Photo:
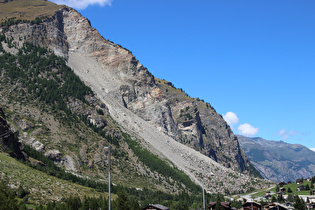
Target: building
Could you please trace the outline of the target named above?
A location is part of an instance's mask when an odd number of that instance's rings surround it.
[[[306,187],[303,185],[299,185],[297,188],[298,191],[305,191]]]
[[[151,204],[146,207],[141,210],[149,210],[147,209],[154,210],[169,210],[169,208],[159,204]]]
[[[221,206],[226,210],[232,210],[237,208],[231,207],[231,203],[229,202],[220,202]],[[214,210],[216,206],[216,202],[210,202],[208,208],[208,210]]]
[[[312,203],[308,205],[308,208],[311,209],[315,209],[315,203]]]
[[[285,206],[281,205],[278,203],[273,203],[269,204],[265,206],[264,207],[265,210],[287,210],[289,209]]]
[[[247,202],[243,204],[241,210],[262,210],[262,206],[258,203],[253,201],[249,202]]]

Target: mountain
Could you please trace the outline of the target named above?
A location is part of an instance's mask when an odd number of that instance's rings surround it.
[[[182,188],[194,188],[189,180],[200,186],[203,179],[209,192],[236,193],[268,186],[268,181],[252,177],[260,175],[249,162],[236,137],[223,119],[210,104],[198,99],[190,97],[181,90],[174,87],[170,82],[156,78],[141,64],[130,51],[102,37],[89,21],[72,8],[57,6],[47,1],[14,0],[0,2],[1,18],[5,21],[1,23],[0,55],[1,85],[0,93],[2,98],[0,105],[4,107],[13,130],[19,133],[20,141],[33,147],[51,159],[58,165],[73,172],[98,178],[106,178],[107,159],[104,146],[113,146],[113,180],[127,185],[156,188],[176,192]],[[23,9],[27,6],[28,10]]]
[[[315,152],[315,148],[311,148],[309,149]]]
[[[238,135],[239,142],[241,147],[245,150],[246,154],[250,161],[263,176],[263,177],[277,182],[287,181],[294,181],[299,178],[304,178],[313,177],[315,173],[315,153],[306,147],[298,144],[291,144],[280,141],[265,140],[265,139],[257,137],[253,138],[246,137]]]

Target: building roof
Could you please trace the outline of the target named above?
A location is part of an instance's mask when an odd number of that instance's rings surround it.
[[[144,210],[149,209],[164,210],[169,210],[169,208],[164,206],[160,204],[150,204],[150,205],[142,209]]]
[[[229,202],[220,202],[221,205],[226,208],[230,208],[231,203]],[[216,204],[216,202],[210,202],[209,205],[209,207],[215,206]]]
[[[272,209],[282,210],[289,209],[287,207],[282,205],[278,203],[273,203],[269,204],[263,207],[266,209],[267,209],[274,210]]]
[[[252,206],[257,206],[261,207],[261,205],[259,203],[252,201],[248,202],[247,202],[242,205],[244,207],[254,205]]]

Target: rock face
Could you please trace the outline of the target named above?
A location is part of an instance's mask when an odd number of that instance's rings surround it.
[[[63,31],[67,38],[68,54],[63,55],[68,59],[69,64],[80,77],[92,86],[95,85],[95,92],[104,92],[115,100],[121,105],[130,110],[138,116],[153,125],[160,131],[180,142],[200,151],[214,160],[226,166],[245,173],[249,164],[230,128],[222,118],[210,105],[199,100],[188,97],[183,92],[176,89],[169,83],[155,78],[147,69],[143,67],[129,51],[104,39],[96,30],[91,27],[89,21],[73,10],[65,10],[62,11],[62,19]],[[86,57],[94,61],[94,63],[81,61],[87,60],[81,57]]]
[[[15,157],[19,159],[25,159],[25,157],[21,150],[21,144],[15,139],[14,134],[11,130],[8,124],[4,113],[1,107],[0,108],[0,152],[7,152],[13,157]]]
[[[101,100],[111,116],[117,122],[127,131],[148,143],[150,150],[162,157],[170,160],[176,166],[185,172],[194,180],[200,183],[196,178],[200,173],[204,177],[209,177],[214,171],[214,165],[224,174],[230,168],[235,171],[250,174],[250,164],[244,152],[240,147],[237,139],[225,121],[209,104],[197,99],[188,97],[184,92],[176,88],[169,82],[155,78],[146,68],[141,65],[131,52],[105,39],[91,26],[89,21],[74,10],[69,8],[63,8],[39,24],[21,23],[12,26],[6,33],[6,37],[12,37],[18,46],[22,46],[23,42],[30,42],[37,45],[50,48],[57,55],[65,58],[68,64],[74,71],[96,94]],[[100,128],[106,125],[106,121],[93,117],[93,113],[86,113],[91,123]],[[72,102],[70,106],[75,109],[77,102]],[[217,162],[226,167],[218,167]],[[84,149],[80,153],[84,154]]]
[[[312,177],[315,172],[315,153],[307,148],[301,145],[295,144],[289,144],[282,141],[273,141],[267,140],[260,138],[249,138],[242,136],[238,136],[239,141],[241,146],[245,151],[252,164],[258,169],[265,178],[278,182],[283,182],[294,181],[299,178],[303,178]]]

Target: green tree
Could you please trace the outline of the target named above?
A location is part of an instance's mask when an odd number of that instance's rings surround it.
[[[26,209],[26,208],[23,202],[19,204],[14,191],[9,188],[7,182],[3,180],[1,180],[0,183],[0,210],[15,209]]]
[[[31,193],[30,192],[26,190],[20,185],[16,193],[18,198],[24,198],[27,194]]]
[[[115,205],[114,204],[115,209],[120,210],[130,210],[129,206],[128,197],[126,193],[123,189],[120,189],[117,194],[118,197],[114,203]]]
[[[284,201],[284,199],[282,194],[281,192],[278,196],[278,199],[277,199],[279,203],[283,203]]]
[[[305,187],[305,190],[310,190],[310,187],[308,183]]]
[[[302,210],[306,209],[306,206],[303,200],[301,199],[300,198],[297,194],[294,199],[295,199],[295,201],[294,205],[293,205],[295,209]]]
[[[175,201],[177,202],[173,202],[170,207],[171,209],[178,210],[185,210],[190,208],[185,204],[184,204],[179,201]]]
[[[67,202],[67,209],[70,210],[76,210],[80,208],[81,206],[81,201],[79,197],[77,196],[72,196],[70,195],[69,199],[68,197],[66,204]]]
[[[223,201],[225,200],[220,196],[218,195],[216,199],[216,201],[215,210],[224,210],[224,208],[221,204],[222,200]]]
[[[293,194],[289,194],[286,200],[288,202],[294,202],[295,199]]]
[[[292,191],[290,187],[289,187],[287,191],[288,193],[292,193]]]

